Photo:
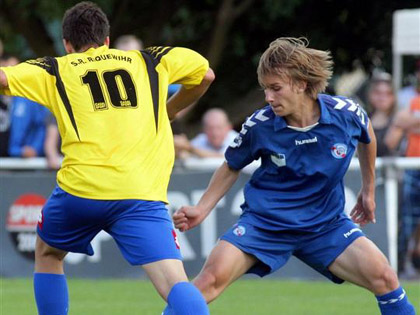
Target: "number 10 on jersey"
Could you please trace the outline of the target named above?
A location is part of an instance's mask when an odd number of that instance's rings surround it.
[[[107,100],[103,90],[106,90],[111,105],[116,108],[137,108],[137,96],[135,86],[130,74],[124,68],[112,71],[107,71],[103,72],[101,78],[96,70],[88,70],[81,78],[82,84],[87,84],[92,98],[94,110],[103,110],[108,109]]]

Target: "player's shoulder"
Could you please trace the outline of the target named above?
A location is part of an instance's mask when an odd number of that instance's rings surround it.
[[[57,62],[56,57],[46,56],[38,58],[26,60],[25,63],[31,65],[38,67],[45,70],[46,72],[50,74],[54,74],[57,66]]]
[[[248,117],[247,118],[243,124],[242,129],[244,129],[252,131],[253,133],[257,132],[261,132],[263,130],[268,126],[272,126],[274,122],[275,114],[269,105],[267,105],[253,112],[253,114]]]
[[[154,64],[157,64],[161,62],[162,58],[172,51],[175,47],[167,46],[152,46],[140,51],[142,52],[140,53],[142,54],[144,58],[150,59]]]
[[[367,121],[367,115],[365,111],[357,101],[351,98],[343,96],[335,95],[319,94],[318,99],[324,106],[329,113],[333,121],[343,122],[344,121],[352,121],[356,119],[364,123]]]

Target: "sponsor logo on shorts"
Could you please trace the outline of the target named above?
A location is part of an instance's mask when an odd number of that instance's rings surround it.
[[[172,234],[174,238],[174,241],[176,245],[177,250],[178,249],[180,249],[180,246],[176,232],[173,228],[172,230]]]
[[[233,233],[237,236],[241,237],[242,236],[246,233],[246,228],[243,226],[239,225],[234,228]]]
[[[24,194],[15,200],[9,209],[6,222],[6,230],[8,231],[16,250],[26,258],[33,260],[34,258],[36,235],[36,231],[37,223],[42,229],[43,220],[42,209],[47,199],[42,196],[35,194]]]
[[[350,230],[350,231],[343,234],[344,237],[347,238],[353,234],[355,232],[361,232],[363,231],[359,228],[354,228]]]
[[[342,159],[346,157],[347,153],[347,145],[346,145],[342,143],[335,143],[331,148],[331,152],[334,158],[338,159]]]

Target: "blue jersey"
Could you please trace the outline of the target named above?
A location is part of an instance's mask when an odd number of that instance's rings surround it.
[[[48,109],[30,100],[19,97],[13,97],[12,101],[11,122],[9,144],[9,156],[18,157],[22,156],[22,151],[24,146],[30,146],[35,150],[38,156],[44,156],[44,144],[46,133],[46,118],[49,112]]]
[[[289,126],[283,118],[275,115],[269,106],[257,111],[247,119],[239,135],[225,153],[226,160],[230,168],[238,170],[261,157],[261,165],[254,173],[244,189],[245,202],[242,206],[243,216],[247,216],[255,226],[271,230],[286,230],[317,231],[343,212],[345,203],[343,179],[359,141],[366,143],[370,142],[368,131],[368,119],[364,110],[352,100],[342,97],[320,94],[318,97],[321,113],[318,123],[308,128],[297,128]]]

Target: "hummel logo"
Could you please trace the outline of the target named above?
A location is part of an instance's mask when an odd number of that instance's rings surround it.
[[[295,144],[296,146],[306,144],[312,143],[316,143],[317,141],[317,137],[315,137],[311,139],[295,140]]]
[[[358,228],[354,228],[350,230],[350,231],[343,234],[344,237],[347,238],[355,232],[360,231],[358,232],[362,232],[362,230]]]

